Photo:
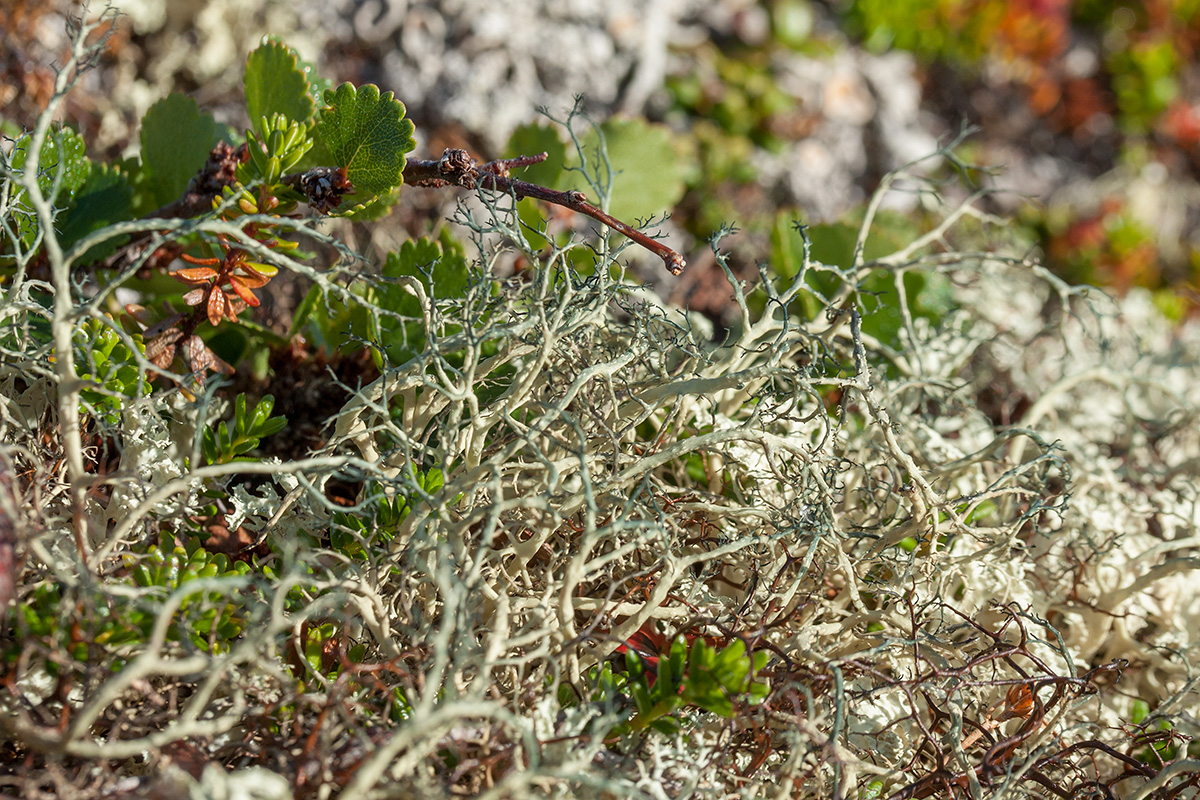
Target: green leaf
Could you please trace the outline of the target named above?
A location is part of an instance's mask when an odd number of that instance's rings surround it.
[[[715,650],[707,645],[704,640],[698,638],[693,641],[688,662],[690,668],[694,669],[698,667],[711,670],[715,656]]]
[[[634,701],[637,711],[640,716],[645,717],[649,715],[653,707],[649,692],[644,683],[640,681],[632,682],[627,685]]]
[[[255,124],[263,117],[269,118],[279,112],[291,120],[305,124],[315,113],[315,103],[310,94],[310,86],[307,74],[294,50],[281,42],[272,40],[266,42],[251,52],[247,57],[244,80],[247,111],[250,120]]]
[[[641,120],[613,118],[603,123],[598,132],[594,129],[580,137],[589,173],[601,167],[602,184],[607,177],[599,158],[600,139],[602,134],[612,174],[608,212],[619,219],[631,223],[668,211],[678,203],[685,191],[686,164],[673,142],[671,131],[666,126],[653,124]],[[570,186],[563,187],[589,191],[579,173],[568,173]],[[577,153],[571,163],[579,166]]]
[[[322,291],[319,285],[314,284],[297,307],[294,313],[289,338],[293,338],[303,330],[319,304],[322,297]]]
[[[431,493],[438,491],[444,486],[444,476],[442,470],[437,468],[431,468],[427,472],[420,476],[418,481],[426,492]]]
[[[529,123],[517,128],[511,135],[504,149],[505,158],[536,155],[542,152],[547,152],[547,160],[513,172],[515,177],[524,181],[550,187],[554,187],[564,182],[564,170],[566,163],[566,147],[556,128],[549,125],[537,123]]]
[[[235,400],[235,433],[240,436],[247,432],[248,428],[247,407],[247,402],[245,394],[243,393],[237,396]],[[273,405],[273,397],[271,402]]]
[[[287,417],[274,417],[264,422],[258,426],[255,432],[259,438],[264,438],[280,431],[287,426]]]
[[[354,202],[355,205],[348,206],[344,204],[336,211],[336,215],[343,218],[352,219],[357,222],[367,222],[379,219],[387,215],[399,199],[399,189],[397,188],[368,199],[363,202],[359,202],[360,193],[349,195],[347,202]]]
[[[275,400],[272,394],[268,394],[263,396],[255,409],[250,427],[251,430],[258,431],[266,424],[274,407]]]
[[[668,658],[664,659],[660,662],[660,672],[671,677],[671,691],[675,690],[685,675],[687,654],[687,645],[685,637],[681,635],[676,637],[671,646]]]
[[[84,139],[72,129],[58,127],[47,138],[40,152],[38,168],[38,185],[43,195],[48,199],[58,180],[58,195],[51,200],[55,209],[64,209],[71,207],[75,203],[77,190],[84,184],[91,171],[91,162],[87,159]],[[17,189],[12,200],[13,216],[16,221],[17,232],[23,247],[28,248],[34,243],[38,228],[37,220],[32,208],[26,202],[24,189]],[[19,140],[14,146],[10,162],[16,171],[26,167],[29,141],[27,137]]]
[[[176,92],[152,105],[143,118],[140,136],[141,141],[143,170],[147,173],[147,185],[156,203],[163,206],[182,196],[190,180],[204,165],[210,152],[220,139],[218,128],[211,115],[201,112],[193,99]]]
[[[712,671],[715,678],[722,686],[734,692],[744,691],[750,668],[750,658],[746,656],[744,643],[740,640],[736,640],[719,652],[714,662]]]
[[[316,132],[335,162],[332,166],[346,167],[349,178],[359,192],[358,200],[383,193],[403,184],[403,171],[406,163],[405,154],[415,147],[413,122],[404,118],[405,106],[389,92],[381,95],[377,87],[369,84],[357,89],[352,84],[344,83],[335,90],[327,91],[324,98],[327,106],[321,110]]]
[[[440,241],[422,237],[415,241],[406,241],[399,250],[388,255],[382,270],[383,276],[390,281],[373,288],[375,303],[402,317],[384,316],[379,319],[376,340],[383,348],[390,363],[398,364],[408,360],[424,346],[425,336],[420,303],[399,280],[405,277],[414,277],[422,283],[428,296],[435,299],[463,297],[470,282],[469,270],[461,246],[446,237]],[[444,333],[449,334],[457,329],[450,325]]]
[[[427,293],[434,298],[457,298],[463,296],[471,281],[465,257],[460,247],[451,241],[422,238],[404,242],[400,250],[389,254],[383,267],[383,275],[388,278],[415,277],[423,284]],[[381,290],[384,300],[393,303],[386,306],[391,310],[400,311],[399,305],[408,301],[406,310],[402,312],[420,316],[419,302],[403,286],[392,284]]]
[[[678,732],[680,725],[678,721],[672,717],[665,717],[654,720],[649,727],[667,736],[673,736]]]
[[[730,718],[733,714],[733,708],[732,701],[727,697],[719,692],[712,692],[699,699],[695,702],[702,708],[724,718]]]
[[[867,784],[861,791],[860,796],[861,800],[876,800],[881,797],[884,789],[884,783],[878,779]]]

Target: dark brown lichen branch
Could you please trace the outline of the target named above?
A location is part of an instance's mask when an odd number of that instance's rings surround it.
[[[477,165],[464,149],[446,149],[439,160],[409,160],[403,173],[406,185],[430,188],[437,188],[454,185],[470,189],[480,188],[513,195],[519,200],[528,197],[559,205],[592,218],[626,236],[631,240],[663,259],[665,265],[672,274],[679,275],[687,264],[681,255],[656,240],[589,203],[584,193],[577,191],[558,191],[511,177],[510,170],[538,163],[546,159],[547,153],[500,160]]]

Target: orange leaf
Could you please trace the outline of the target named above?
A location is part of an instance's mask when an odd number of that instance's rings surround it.
[[[173,275],[178,279],[190,283],[209,283],[213,281],[218,277],[219,273],[215,270],[208,267],[196,267],[177,270]]]
[[[181,260],[191,264],[214,266],[222,262],[217,258],[204,258],[192,256],[182,252],[179,256]]]
[[[238,315],[247,308],[246,303],[237,297],[226,294],[226,310],[227,318],[232,322],[237,322]]]
[[[260,303],[259,299],[254,295],[250,288],[242,283],[242,279],[238,276],[230,276],[230,285],[239,297],[251,307],[258,307]]]
[[[1006,694],[1006,706],[1005,711],[1009,717],[1027,718],[1032,712],[1034,708],[1034,696],[1028,684],[1023,683],[1012,686]]]
[[[260,288],[270,282],[269,277],[259,275],[252,272],[245,275],[240,274],[234,275],[230,277],[231,282],[236,280],[251,288]]]

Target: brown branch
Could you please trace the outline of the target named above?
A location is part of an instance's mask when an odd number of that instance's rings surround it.
[[[478,166],[464,149],[446,149],[439,160],[409,160],[404,170],[404,182],[411,186],[434,188],[455,185],[470,189],[481,188],[501,193],[512,194],[518,199],[529,197],[558,205],[588,216],[621,233],[636,243],[663,259],[665,266],[674,275],[679,275],[687,264],[681,255],[652,238],[589,203],[585,195],[578,191],[562,192],[511,177],[510,170],[541,162],[547,157],[547,153],[489,162]]]
[[[617,231],[661,258],[672,275],[680,275],[687,263],[680,254],[588,202],[585,194],[578,191],[562,192],[511,177],[510,170],[525,167],[546,160],[547,153],[499,160],[477,165],[464,149],[446,149],[439,160],[408,160],[403,173],[404,183],[414,187],[437,188],[454,185],[470,189],[480,188],[500,193],[511,194],[520,199],[528,197],[559,205],[592,218]],[[219,196],[223,188],[236,183],[234,172],[237,165],[246,159],[245,146],[235,149],[222,142],[211,153],[207,164],[193,177],[184,196],[151,213],[148,218],[191,218],[211,211],[214,198]],[[343,169],[318,167],[304,172],[283,176],[280,182],[303,192],[310,205],[322,213],[327,213],[341,201],[343,195],[354,191]],[[144,234],[111,255],[101,266],[112,268],[136,246],[149,238]]]

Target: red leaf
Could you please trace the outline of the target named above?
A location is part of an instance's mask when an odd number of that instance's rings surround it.
[[[261,304],[259,300],[247,286],[243,285],[242,280],[239,276],[230,276],[230,285],[239,297],[251,307],[257,307]]]

